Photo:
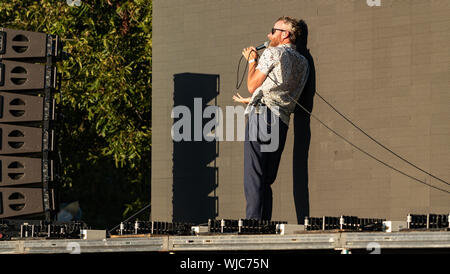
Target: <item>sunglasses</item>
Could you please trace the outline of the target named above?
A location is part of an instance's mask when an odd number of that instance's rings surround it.
[[[285,30],[274,28],[272,28],[271,31],[272,35],[277,31],[287,31]]]

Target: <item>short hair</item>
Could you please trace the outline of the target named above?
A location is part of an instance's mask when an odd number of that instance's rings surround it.
[[[286,24],[290,26],[290,31],[289,29],[291,43],[295,44],[296,43],[298,38],[302,36],[304,30],[305,22],[302,20],[298,20],[292,17],[288,16],[282,16],[276,20],[276,22],[281,21]],[[306,32],[307,34],[307,30],[306,28]]]

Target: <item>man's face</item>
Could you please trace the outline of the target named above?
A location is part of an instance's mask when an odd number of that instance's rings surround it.
[[[269,46],[274,47],[280,45],[283,40],[288,37],[288,26],[282,21],[278,21],[274,24],[273,29],[273,34],[271,31],[267,36],[270,41]],[[286,30],[287,31],[282,31],[282,30]]]

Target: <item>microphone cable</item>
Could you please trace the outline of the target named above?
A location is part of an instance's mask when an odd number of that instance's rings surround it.
[[[372,155],[368,152],[358,146],[354,144],[346,138],[330,127],[319,118],[313,114],[309,111],[296,100],[292,98],[288,93],[287,95],[290,99],[300,107],[309,115],[315,119],[329,130],[349,144],[361,152],[366,155],[389,168],[403,175],[420,183],[449,194],[450,194],[450,191],[437,187],[419,179],[400,170],[392,166]],[[391,150],[372,137],[350,120],[346,117],[327,101],[316,91],[314,92],[336,112],[352,125],[373,141],[402,160],[406,162],[417,169],[438,180],[450,186],[450,183],[447,182],[418,167]],[[243,58],[242,54],[238,64],[237,75],[237,79],[236,88],[239,89],[243,81],[245,74],[245,72],[248,68],[248,62],[245,68],[241,82],[239,82],[239,67]],[[268,75],[266,76],[276,85],[280,88],[280,85]]]
[[[246,62],[246,66],[245,67],[244,72],[240,81],[239,80],[239,72],[241,64],[242,61],[244,56],[242,54],[241,56],[237,67],[236,90],[240,89],[241,86],[245,76],[245,74],[248,69],[248,62]],[[252,52],[251,50],[247,58],[248,59],[250,55],[251,51]]]
[[[240,89],[241,86],[245,76],[245,73],[248,69],[248,62],[246,62],[246,66],[245,67],[244,72],[240,81],[239,80],[239,70],[244,56],[242,54],[241,56],[238,63],[237,70],[236,89]],[[258,50],[266,48],[269,46],[269,42],[268,41],[263,44],[255,48]],[[254,50],[251,50],[248,55],[246,59],[248,60],[250,56],[250,54],[254,51],[257,53],[258,52]]]

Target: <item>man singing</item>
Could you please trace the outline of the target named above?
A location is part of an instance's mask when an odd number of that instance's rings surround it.
[[[284,16],[277,20],[268,36],[270,42],[269,46],[260,57],[254,47],[245,48],[242,53],[249,63],[247,82],[248,91],[252,94],[251,98],[243,98],[238,94],[232,97],[237,102],[248,103],[247,109],[248,121],[246,127],[246,138],[244,144],[244,186],[246,201],[246,219],[270,220],[272,213],[272,192],[271,185],[275,181],[286,138],[291,113],[293,112],[307,80],[309,71],[308,62],[303,56],[296,51],[295,46],[296,38],[301,35],[297,20],[293,18]],[[275,128],[278,132],[271,132],[271,136],[278,136],[278,145],[274,151],[266,151],[262,148],[268,142],[259,138],[249,138],[252,128],[266,127],[265,131],[269,132]],[[277,127],[273,127],[274,123],[278,123]]]

